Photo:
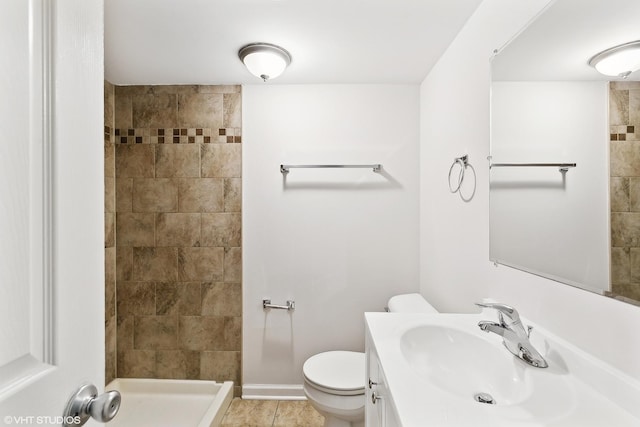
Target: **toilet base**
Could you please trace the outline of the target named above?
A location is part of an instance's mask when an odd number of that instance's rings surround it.
[[[310,386],[305,382],[303,389],[306,396],[310,404],[321,414],[325,417],[324,427],[364,427],[364,395],[343,396],[331,395],[318,390]]]

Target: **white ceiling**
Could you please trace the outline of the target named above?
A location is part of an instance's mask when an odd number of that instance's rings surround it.
[[[494,80],[521,80],[525,81],[546,80],[621,80],[604,76],[588,65],[589,58],[608,48],[631,41],[640,40],[640,0],[556,0],[524,31],[510,43],[496,56],[492,69]],[[629,76],[628,80],[640,80],[640,70]]]
[[[254,42],[267,42],[282,46],[292,54],[293,62],[283,75],[268,83],[420,83],[479,4],[481,0],[105,0],[105,78],[117,85],[142,84],[235,84],[258,83],[259,79],[249,74],[237,57],[237,52],[243,45]]]

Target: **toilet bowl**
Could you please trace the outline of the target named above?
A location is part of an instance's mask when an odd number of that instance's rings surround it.
[[[324,427],[359,427],[364,426],[365,382],[365,354],[360,352],[344,351],[330,351],[317,354],[307,359],[303,366],[304,384],[303,389],[306,396],[313,407],[325,417]]]
[[[317,354],[307,359],[303,366],[304,383],[303,388],[305,395],[313,407],[325,417],[324,427],[364,427],[365,407],[365,353],[346,351],[330,351]],[[388,308],[390,312],[425,313],[438,313],[419,293],[393,296],[389,301]]]

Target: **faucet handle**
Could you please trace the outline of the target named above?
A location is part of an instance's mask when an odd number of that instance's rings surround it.
[[[506,316],[514,323],[518,322],[520,319],[519,314],[516,309],[508,305],[500,303],[475,303],[477,306],[485,308],[493,308],[499,312],[500,321],[503,322],[503,315]]]

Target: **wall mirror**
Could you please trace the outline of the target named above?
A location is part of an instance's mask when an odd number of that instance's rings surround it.
[[[640,305],[640,70],[624,78],[603,76],[588,63],[598,53],[615,46],[640,39],[640,0],[554,0],[492,59],[490,189],[490,257],[492,261],[628,302]]]

